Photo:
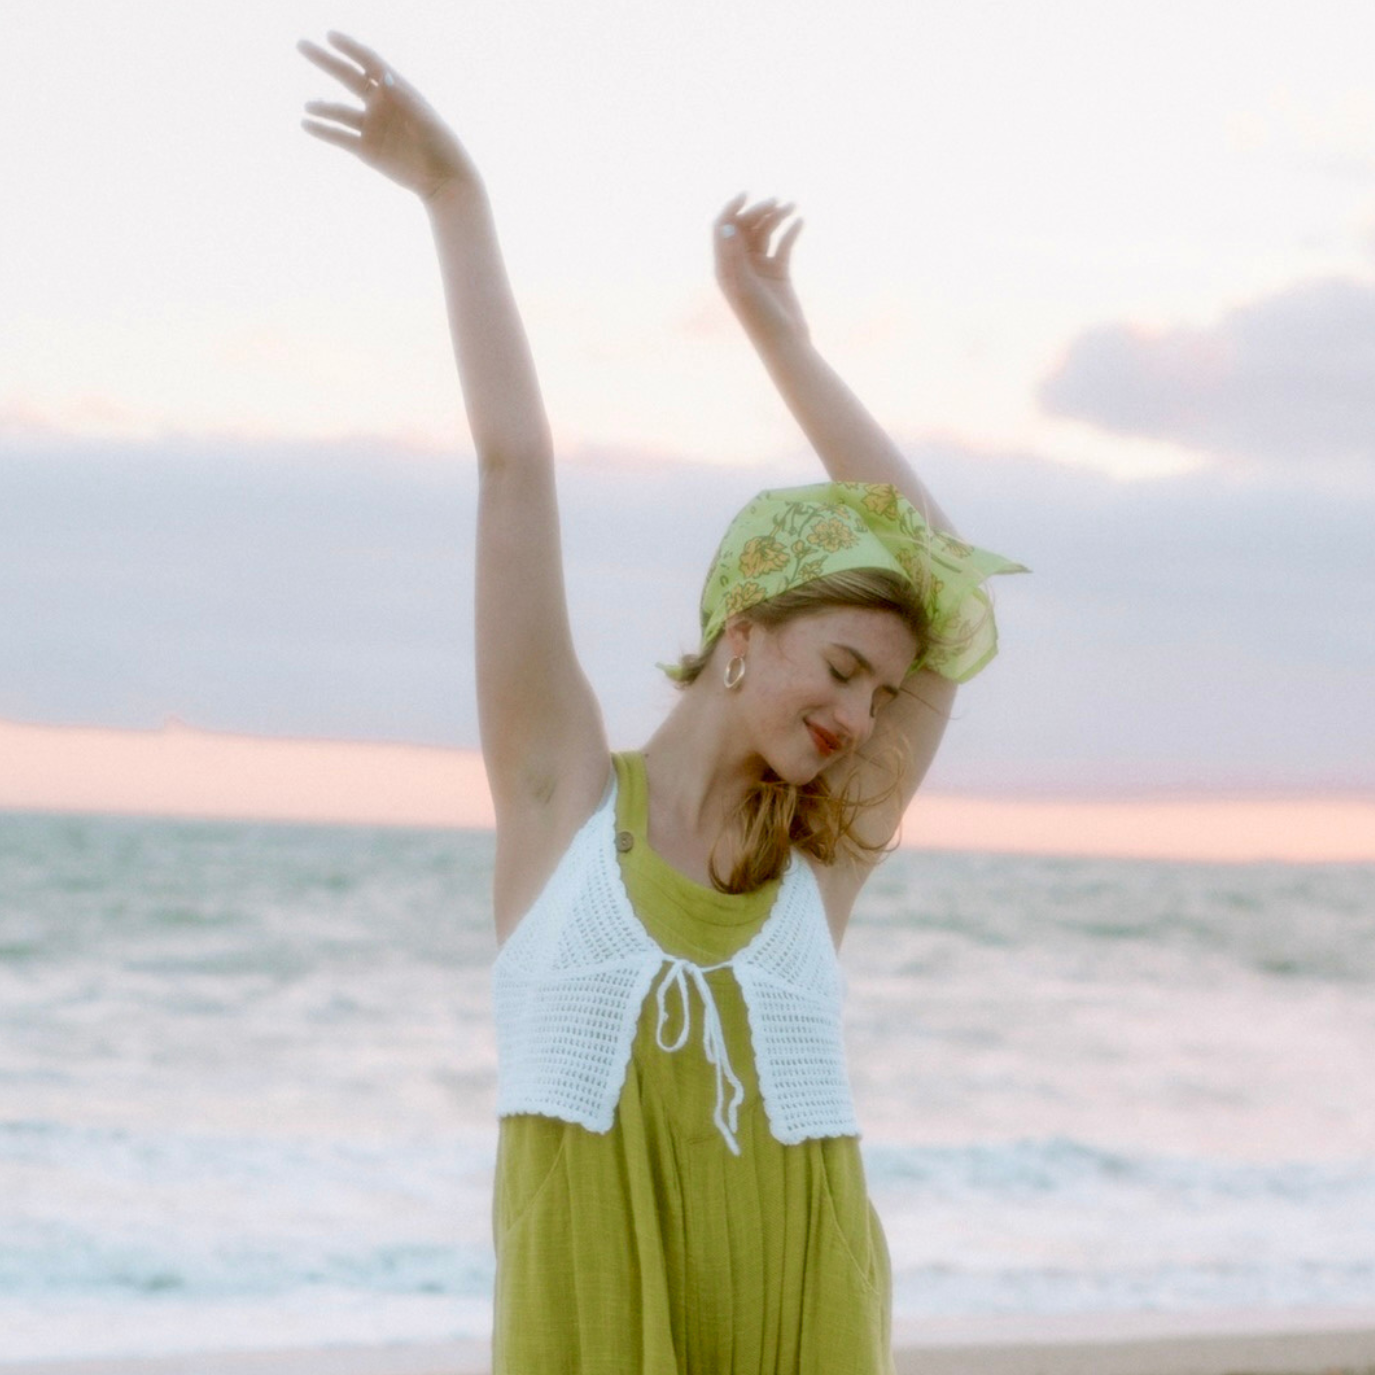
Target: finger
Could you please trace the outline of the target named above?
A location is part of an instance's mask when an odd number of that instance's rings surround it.
[[[328,42],[359,64],[370,78],[380,79],[388,69],[387,63],[373,50],[339,31],[330,31],[327,35]]]
[[[746,194],[741,192],[726,203],[714,224],[714,239],[717,274],[723,284],[736,273],[736,261],[742,250],[743,240],[737,218],[746,200]]]
[[[750,251],[757,255],[767,255],[770,250],[770,241],[777,227],[791,211],[777,206],[764,211],[750,222],[744,229]]]
[[[717,218],[713,237],[715,276],[729,298],[738,288],[738,279],[747,254],[746,241],[736,221],[736,216],[745,199],[743,194],[732,199]]]
[[[794,207],[790,203],[777,207],[759,219],[751,232],[758,247],[767,249],[768,242],[776,230],[792,213]]]
[[[738,213],[737,220],[747,232],[752,232],[753,228],[762,217],[770,213],[777,205],[776,197],[758,202]]]
[[[314,137],[356,153],[360,150],[362,141],[357,135],[349,133],[332,125],[309,119],[302,119],[301,124],[303,129]]]
[[[735,219],[746,200],[746,193],[741,192],[729,200],[715,219],[714,225],[718,230],[728,223],[733,223]]]
[[[788,271],[793,247],[805,224],[803,219],[797,218],[788,227],[784,233],[774,253],[775,261],[784,272]]]
[[[364,112],[347,105],[317,100],[306,102],[305,108],[309,114],[323,120],[329,120],[360,132],[364,124]]]
[[[318,67],[338,80],[356,96],[362,97],[369,87],[368,77],[356,68],[308,40],[302,38],[297,45],[298,51]]]

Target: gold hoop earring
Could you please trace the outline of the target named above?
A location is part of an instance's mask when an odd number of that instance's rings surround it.
[[[746,662],[743,656],[735,656],[728,662],[723,679],[724,685],[727,690],[733,690],[738,688],[745,677],[746,667]]]

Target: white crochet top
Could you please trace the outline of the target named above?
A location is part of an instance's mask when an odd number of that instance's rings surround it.
[[[668,1054],[684,1048],[691,1034],[691,988],[702,1004],[702,1048],[717,1078],[716,1124],[731,1151],[740,1154],[735,1132],[744,1091],[731,1065],[707,972],[731,968],[745,999],[761,1092],[771,1132],[782,1143],[858,1134],[843,1050],[842,1023],[843,979],[811,866],[794,853],[767,919],[748,945],[722,964],[703,967],[669,955],[650,937],[629,902],[615,849],[617,788],[614,775],[607,795],[573,840],[544,889],[502,948],[494,965],[493,985],[499,1068],[498,1115],[535,1114],[563,1119],[599,1133],[611,1130],[642,1008],[657,976],[657,1045]],[[673,1042],[665,1040],[669,995],[679,998],[681,1031]]]

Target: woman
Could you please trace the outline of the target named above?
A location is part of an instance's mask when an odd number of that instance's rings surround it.
[[[788,273],[799,227],[788,206],[732,199],[715,222],[716,275],[727,300],[823,463],[832,483],[759,495],[728,529],[702,594],[703,647],[672,670],[683,692],[643,752],[611,757],[598,706],[574,652],[564,596],[550,433],[480,177],[459,142],[413,88],[361,43],[331,33],[332,51],[302,42],[302,52],[362,103],[310,102],[305,127],[421,196],[435,234],[462,388],[480,469],[477,565],[477,676],[482,745],[497,815],[495,898],[501,1132],[494,1220],[498,1260],[494,1353],[497,1372],[871,1373],[890,1370],[888,1258],[867,1196],[840,1040],[840,978],[835,956],[856,896],[889,842],[940,741],[955,688],[993,655],[993,627],[981,581],[1017,566],[963,544],[894,445],[813,348]]]

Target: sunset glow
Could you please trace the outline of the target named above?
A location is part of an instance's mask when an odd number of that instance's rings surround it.
[[[494,822],[481,756],[471,751],[375,744],[221,736],[173,725],[155,733],[25,726],[0,722],[0,756],[7,764],[0,782],[0,809],[86,813],[486,829]],[[920,849],[1214,861],[1375,862],[1375,799],[1328,798],[1071,801],[956,797],[937,793],[921,795],[907,813],[901,844]]]

